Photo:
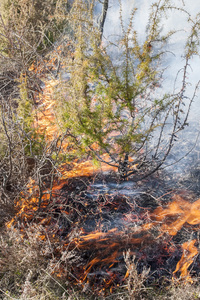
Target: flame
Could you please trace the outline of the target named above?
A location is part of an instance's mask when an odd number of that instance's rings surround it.
[[[45,79],[44,82],[45,86],[43,90],[43,93],[39,95],[40,103],[41,103],[37,109],[36,113],[37,115],[35,126],[39,132],[37,133],[45,134],[46,141],[47,145],[57,138],[62,135],[57,119],[58,119],[55,112],[57,110],[55,109],[56,103],[53,97],[55,85],[56,87],[60,82],[57,80],[53,80]],[[105,163],[101,163],[100,165],[94,165],[93,161],[89,160],[81,162],[76,163],[75,159],[72,163],[73,163],[73,170],[69,171],[65,162],[59,167],[59,171],[62,176],[60,180],[69,178],[81,176],[89,176],[93,175],[100,170],[105,172],[113,170],[115,171],[118,169]],[[64,153],[69,150],[67,148],[69,145],[67,140],[63,140],[60,151]],[[105,162],[110,160],[108,154],[103,154],[102,158]],[[93,148],[97,149],[98,146],[94,143]]]
[[[172,202],[165,207],[160,206],[156,208],[142,224],[135,227],[128,226],[125,231],[115,228],[105,231],[97,230],[87,233],[80,229],[78,236],[71,237],[69,232],[63,245],[63,249],[76,249],[80,251],[93,249],[98,254],[94,257],[92,257],[82,269],[81,275],[77,281],[85,282],[89,280],[88,277],[93,268],[97,267],[102,268],[107,265],[106,272],[109,278],[104,280],[104,286],[103,290],[109,286],[112,292],[112,284],[117,276],[110,270],[114,264],[119,262],[119,257],[123,254],[124,248],[129,249],[134,253],[143,247],[156,241],[165,234],[173,238],[184,227],[191,227],[195,230],[192,226],[200,225],[200,199],[192,203],[186,200],[180,195],[174,195]],[[53,97],[54,89],[59,82],[58,80],[54,80],[44,79],[45,86],[42,93],[38,95],[40,104],[37,109],[37,118],[35,122],[35,126],[39,133],[45,133],[46,141],[48,145],[61,134],[55,111],[55,101]],[[60,212],[67,218],[70,217],[70,211],[63,206],[59,192],[66,183],[66,179],[78,176],[89,176],[100,170],[105,171],[115,170],[117,169],[103,162],[100,166],[95,166],[92,161],[86,161],[80,162],[73,160],[73,169],[69,171],[65,162],[58,168],[61,175],[60,182],[54,182],[51,193],[51,197],[58,200]],[[47,208],[50,200],[50,193],[48,190],[44,191],[40,200],[39,191],[34,181],[30,178],[27,194],[21,194],[21,198],[17,204],[18,211],[15,217],[6,226],[10,227],[15,223],[18,218],[31,222],[38,209],[41,204],[44,211]],[[181,278],[192,283],[188,270],[198,253],[196,246],[197,240],[193,239],[182,244],[183,253],[173,273],[174,277],[179,271]],[[57,234],[59,229],[56,228],[55,223],[49,214],[37,219],[38,224],[45,226],[50,229],[51,225],[54,229],[49,237],[52,241],[60,238]],[[124,214],[124,219],[125,223],[136,224],[140,221],[138,215],[133,211]],[[42,72],[41,66],[37,66],[32,65],[30,69],[32,71]],[[62,144],[61,151],[66,152],[69,143],[65,140]],[[159,228],[159,234],[155,237],[151,233],[154,228]],[[38,236],[41,240],[47,239],[45,234],[39,233]],[[61,267],[56,276],[62,276],[64,272]],[[108,161],[108,155],[104,153],[103,157],[104,161]],[[123,279],[129,278],[129,270],[128,269]],[[92,148],[97,149],[98,146],[94,144]],[[54,63],[56,58],[56,54],[52,62]],[[53,64],[50,60],[49,64]],[[84,205],[88,205],[87,201]],[[57,249],[57,252],[61,251]]]
[[[198,251],[196,247],[194,246],[196,242],[195,238],[194,240],[186,242],[182,244],[183,253],[181,258],[179,262],[177,263],[175,271],[173,272],[174,276],[179,270],[181,273],[181,278],[188,282],[193,283],[193,281],[189,275],[188,269],[189,267],[193,262],[194,258],[198,253]]]
[[[95,232],[80,236],[76,241],[78,249],[86,249],[92,247],[96,249],[106,249],[108,242],[109,244],[109,253],[113,253],[106,258],[96,257],[90,261],[87,268],[85,269],[84,280],[86,280],[88,274],[93,266],[96,264],[112,263],[117,262],[117,258],[121,253],[121,245],[126,245],[131,247],[134,245],[140,245],[143,243],[147,242],[150,237],[147,233],[151,229],[161,224],[160,229],[160,236],[166,233],[172,236],[176,235],[179,230],[184,226],[188,225],[195,225],[200,224],[200,220],[199,216],[200,212],[200,199],[193,203],[191,203],[185,200],[179,195],[175,195],[173,201],[165,208],[159,207],[153,212],[152,217],[153,222],[147,223],[137,228],[136,232],[130,233],[126,238],[124,232],[119,231],[115,228],[106,232],[95,231]],[[197,248],[195,247],[196,239],[182,244],[183,254],[179,262],[177,263],[175,271],[173,272],[174,276],[179,270],[181,279],[192,282],[188,269],[192,263],[198,252]],[[128,278],[129,272],[128,270],[125,275],[124,279]],[[140,238],[134,236],[140,233],[143,234]]]
[[[200,199],[199,199],[193,203],[191,203],[185,200],[179,195],[174,195],[174,201],[167,206],[169,207],[165,208],[159,207],[154,211],[153,216],[161,225],[161,233],[167,233],[170,235],[174,236],[180,231],[183,226],[187,226],[187,224],[194,225],[200,225]],[[180,277],[185,279],[186,281],[193,282],[189,274],[188,268],[193,262],[194,258],[198,253],[198,249],[194,246],[197,241],[195,239],[191,241],[182,244],[183,254],[179,262],[177,263],[176,268],[173,274],[176,274],[179,270],[181,274]],[[175,216],[175,221],[172,220]]]
[[[161,230],[163,233],[165,232],[173,236],[175,236],[180,229],[185,225],[187,224],[194,225],[200,224],[200,199],[193,203],[191,203],[185,200],[179,195],[176,195],[172,198],[176,199],[171,203],[169,204],[167,208],[158,207],[154,212],[152,216],[156,219],[156,221],[162,224],[161,226]],[[175,221],[172,220],[175,218]]]
[[[58,80],[49,80],[44,82],[45,84],[45,88],[43,89],[43,93],[39,95],[40,103],[41,103],[37,109],[36,113],[37,115],[36,123],[35,125],[39,133],[45,134],[46,140],[48,143],[52,141],[59,136],[59,131],[60,131],[57,124],[56,123],[56,117],[54,108],[55,104],[55,100],[53,99],[54,87],[58,84]]]

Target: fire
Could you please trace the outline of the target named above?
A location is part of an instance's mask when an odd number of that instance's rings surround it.
[[[147,247],[153,243],[156,243],[156,240],[165,234],[173,237],[184,227],[196,229],[193,225],[199,225],[200,221],[198,218],[200,211],[200,199],[193,203],[185,200],[179,195],[175,195],[173,201],[164,208],[160,206],[155,210],[143,224],[135,227],[130,226],[123,231],[115,227],[106,231],[96,230],[92,232],[86,232],[81,228],[77,237],[70,237],[70,231],[62,248],[70,250],[77,249],[78,252],[91,251],[96,253],[96,257],[92,255],[90,260],[83,266],[79,277],[79,282],[87,282],[96,269],[104,270],[105,274],[112,274],[112,267],[119,262],[119,257],[123,256],[124,250],[129,249],[134,256],[141,249],[149,248]],[[198,253],[196,246],[197,240],[193,239],[182,244],[183,253],[173,272],[173,276],[180,274],[180,278],[187,281],[193,282],[188,270]],[[30,181],[29,194],[33,195],[30,199],[24,197],[19,204],[20,209],[15,218],[8,225],[10,228],[18,217],[27,221],[32,220],[38,208],[39,199],[37,189],[32,186],[33,182]],[[53,225],[52,223],[53,217],[49,215],[44,218],[38,218],[38,223],[46,227],[47,233]],[[71,211],[65,208],[64,201],[57,205],[62,214],[69,218],[71,217]],[[54,224],[54,230],[47,234],[51,241],[58,240],[57,228]],[[139,223],[140,220],[135,217],[136,213],[133,209],[128,215],[130,222]],[[42,199],[42,209],[45,210],[49,202],[49,195],[47,192]],[[109,280],[106,279],[104,283],[106,287],[112,287],[116,278],[113,274],[112,279],[108,276]],[[60,185],[53,187],[52,196],[61,200],[59,193]],[[151,232],[156,227],[159,231],[157,236],[153,236]],[[42,240],[46,240],[46,236],[42,233],[37,236]],[[126,279],[129,275],[128,269],[121,281]],[[124,214],[125,225],[127,222],[127,215]],[[49,212],[50,214],[54,213],[53,207]],[[174,249],[171,253],[169,248],[169,252],[173,256]],[[131,218],[131,213],[134,216]],[[103,212],[103,205],[101,209]]]
[[[122,254],[122,246],[126,245],[130,249],[137,245],[148,244],[152,237],[150,233],[151,229],[159,226],[160,233],[157,238],[162,236],[163,234],[167,234],[170,236],[174,236],[185,226],[200,224],[200,218],[198,219],[200,212],[200,199],[193,203],[188,202],[178,195],[176,195],[173,200],[166,208],[158,207],[151,215],[152,222],[141,225],[133,232],[129,232],[127,236],[122,232],[115,228],[106,232],[95,231],[86,235],[81,235],[77,241],[77,247],[80,249],[87,249],[91,247],[103,250],[105,255],[107,252],[107,245],[109,245],[109,256],[103,259],[100,254],[98,258],[96,257],[89,262],[88,267],[85,271],[84,280],[87,276],[92,267],[96,264],[105,264],[117,262],[117,258]],[[192,282],[188,269],[191,265],[198,252],[197,248],[195,247],[196,239],[188,242],[184,242],[182,245],[183,252],[182,256],[173,273],[174,275],[180,272],[180,278]],[[129,271],[127,271],[124,278],[128,278]],[[140,237],[136,237],[139,233]]]
[[[181,272],[181,278],[182,278],[187,281],[192,283],[193,281],[190,276],[189,277],[188,270],[189,266],[193,263],[194,258],[198,253],[198,251],[196,247],[194,246],[196,242],[196,240],[191,240],[193,241],[189,241],[182,244],[183,253],[181,258],[179,262],[178,261],[175,271],[172,273],[175,274],[179,271]]]
[[[180,195],[176,195],[173,202],[169,204],[167,208],[163,209],[161,206],[154,211],[153,216],[157,221],[161,223],[161,233],[167,233],[170,235],[174,236],[180,231],[183,226],[187,227],[188,224],[193,225],[200,225],[200,199],[193,203],[191,203],[183,199]],[[198,253],[196,246],[195,248],[196,238],[194,240],[186,242],[182,244],[183,254],[179,262],[177,263],[176,268],[173,274],[175,274],[179,271],[181,274],[180,276],[186,280],[192,282],[192,280],[189,275],[188,268],[193,262],[194,258]],[[175,216],[175,222],[173,219]],[[196,228],[192,230],[197,230]],[[169,219],[172,218],[172,221]]]
[[[174,197],[174,201],[167,206],[169,207],[165,208],[159,207],[154,211],[153,216],[157,221],[161,223],[161,226],[162,232],[166,232],[174,237],[180,229],[185,225],[189,224],[192,225],[196,225],[200,224],[200,199],[199,199],[195,202],[191,204],[191,203],[185,200],[179,195],[175,195]],[[173,221],[174,216],[175,217],[175,221]]]
[[[93,233],[91,233],[87,235],[82,235],[81,238],[82,241],[88,241],[100,239],[101,241],[105,241],[105,240],[108,235],[108,234],[112,233],[111,234],[116,232],[118,230],[115,228],[107,232],[99,232],[97,231]]]
[[[37,109],[36,113],[37,117],[35,125],[39,133],[45,134],[47,144],[49,144],[60,136],[62,135],[57,119],[55,105],[56,105],[55,101],[53,97],[54,91],[55,86],[59,84],[59,81],[54,79],[54,80],[45,79],[44,82],[45,86],[43,90],[43,93],[39,95],[39,102],[41,103]],[[91,160],[76,163],[75,159],[73,162],[73,168],[70,172],[68,169],[66,171],[66,163],[63,163],[59,168],[59,172],[63,175],[61,179],[65,179],[73,177],[84,176],[89,176],[94,175],[97,171],[101,170],[105,172],[113,170],[115,171],[118,169],[102,162],[100,166],[96,165],[95,166]],[[60,151],[64,153],[69,150],[67,149],[68,145],[68,140],[63,140]],[[104,154],[102,157],[104,161],[109,161],[109,158],[107,154]],[[94,143],[93,147],[94,149],[98,147]]]
[[[97,171],[101,170],[105,171],[116,170],[116,168],[110,166],[102,163],[100,167],[95,165],[90,161],[79,162],[74,160],[72,170],[68,170],[67,165],[64,163],[58,168],[61,175],[60,181],[54,181],[51,193],[51,198],[49,190],[45,190],[41,196],[34,181],[30,179],[27,194],[21,194],[21,198],[17,204],[18,211],[15,217],[7,226],[11,227],[18,219],[22,219],[25,223],[31,222],[38,211],[41,207],[41,214],[37,216],[37,223],[45,227],[48,232],[48,238],[52,241],[61,241],[63,247],[55,248],[55,253],[61,255],[59,251],[68,249],[79,252],[89,252],[90,256],[84,266],[80,267],[73,267],[81,273],[74,275],[78,282],[89,282],[89,278],[95,269],[103,270],[108,275],[108,279],[104,279],[104,289],[108,287],[112,290],[112,287],[117,276],[112,269],[115,265],[119,263],[124,251],[130,249],[130,253],[133,255],[151,245],[158,242],[159,238],[167,236],[169,240],[174,238],[182,228],[192,228],[193,231],[197,230],[197,225],[200,225],[200,199],[193,203],[191,203],[179,195],[174,195],[172,202],[165,207],[159,206],[152,212],[147,212],[149,218],[143,219],[134,211],[134,207],[130,205],[129,210],[125,212],[121,218],[123,228],[115,228],[102,229],[89,232],[79,228],[78,234],[73,236],[72,232],[79,218],[84,222],[87,216],[84,209],[87,207],[89,212],[92,206],[90,202],[84,199],[76,202],[75,196],[72,203],[68,202],[70,197],[62,196],[62,190],[69,178],[94,175]],[[52,80],[46,79],[43,93],[39,95],[40,104],[37,109],[37,118],[35,125],[39,133],[44,133],[48,145],[61,134],[55,111],[55,103],[53,96],[54,87],[58,84],[58,80]],[[182,243],[183,253],[173,272],[174,277],[180,271],[180,278],[192,282],[188,269],[189,269],[198,253],[196,246],[198,240],[195,239]],[[72,229],[68,229],[65,235],[59,234],[64,230],[56,219],[57,214],[62,215],[66,223],[70,223]],[[101,213],[101,218],[97,221],[100,223],[103,217],[104,208],[109,209],[108,203],[101,204],[94,201],[93,205],[98,205],[98,213],[92,211],[94,217]],[[121,279],[118,280],[118,285],[126,279],[129,275],[128,269]],[[66,151],[69,142],[63,141],[61,151]],[[42,233],[38,235],[41,240],[46,240],[46,235]],[[108,156],[104,153],[103,159],[108,161]],[[63,276],[61,267],[57,275]],[[117,205],[112,211],[118,211]],[[156,228],[157,234],[152,233]],[[30,68],[34,69],[34,65]],[[49,203],[52,198],[52,203]]]

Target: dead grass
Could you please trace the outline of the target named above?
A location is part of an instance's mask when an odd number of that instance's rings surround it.
[[[31,226],[22,233],[19,229],[17,229],[12,227],[7,229],[1,234],[0,241],[0,287],[2,295],[2,299],[56,299],[54,294],[49,287],[49,280],[43,270],[48,269],[49,262],[52,259],[51,246],[48,242],[40,241],[37,236],[41,233],[41,229],[37,226]]]
[[[140,275],[137,270],[137,263],[134,257],[131,256],[129,251],[124,254],[124,258],[127,269],[126,278],[121,286],[111,292],[107,291],[103,294],[99,295],[90,289],[84,289],[83,286],[72,286],[71,283],[54,276],[53,265],[55,268],[55,258],[52,250],[53,246],[48,239],[44,240],[38,239],[44,229],[38,225],[32,225],[27,228],[24,228],[23,231],[13,227],[5,229],[1,234],[0,239],[0,299],[6,300],[10,299],[21,300],[66,300],[102,299],[115,300],[191,300],[200,299],[200,286],[197,279],[193,284],[185,284],[177,280],[166,286],[156,286],[152,284],[148,287],[147,282],[150,270],[144,268]],[[74,253],[68,253],[65,251],[57,263],[58,267],[65,260],[67,269],[67,261],[70,269],[70,260]]]

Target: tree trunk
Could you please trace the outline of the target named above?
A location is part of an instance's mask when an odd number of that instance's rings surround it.
[[[109,0],[104,0],[102,9],[102,13],[99,20],[99,28],[101,35],[100,37],[102,41],[103,32],[104,28],[104,24],[105,22],[108,9]]]

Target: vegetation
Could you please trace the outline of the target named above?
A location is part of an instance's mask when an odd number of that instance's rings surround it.
[[[57,234],[60,229],[56,218],[60,219],[65,207],[59,207],[53,186],[64,167],[68,171],[73,167],[73,163],[85,160],[89,158],[98,163],[102,162],[118,169],[120,180],[130,177],[135,181],[139,181],[154,173],[162,167],[176,142],[178,135],[188,124],[188,116],[199,87],[198,79],[190,96],[187,89],[190,83],[190,63],[195,55],[199,55],[199,45],[200,15],[193,19],[180,2],[180,6],[174,6],[170,0],[159,0],[151,5],[145,39],[142,42],[135,27],[136,7],[130,14],[128,25],[123,20],[122,4],[119,0],[121,32],[110,40],[104,38],[104,28],[109,7],[109,0],[76,0],[72,1],[56,0],[4,0],[1,1],[0,26],[0,202],[1,229],[0,244],[0,294],[3,299],[104,299],[197,299],[199,295],[198,278],[195,285],[182,285],[174,279],[171,283],[167,280],[166,286],[156,287],[155,281],[148,286],[150,269],[139,269],[135,258],[128,249],[124,256],[124,264],[127,271],[122,286],[114,287],[114,293],[107,288],[99,294],[87,284],[78,282],[77,286],[71,286],[71,271],[73,267],[71,261],[75,259],[73,250],[61,243]],[[173,89],[165,90],[165,74],[169,43],[176,31],[164,33],[162,29],[163,21],[173,11],[177,11],[186,16],[189,29],[182,55],[183,67],[177,74]],[[48,140],[48,134],[39,128],[38,116],[42,112],[44,85],[51,80],[57,82],[53,92],[56,119],[50,121],[60,129]],[[80,184],[78,192],[69,187],[71,203],[67,207],[73,211],[74,221],[65,215],[65,226],[74,226],[73,236],[78,240],[80,234],[77,230],[76,225],[87,206],[83,204]],[[70,280],[58,275],[55,270],[64,265],[64,272],[69,275]],[[96,14],[96,7],[101,7],[102,13],[98,20]],[[51,221],[54,234],[49,235],[47,229]],[[15,217],[9,226],[7,222]],[[25,212],[30,207],[30,213]]]
[[[65,97],[60,100],[62,106],[63,120],[66,129],[71,132],[72,141],[81,152],[85,152],[98,159],[118,168],[120,174],[123,179],[135,174],[135,180],[143,178],[159,169],[166,159],[179,133],[187,124],[187,119],[191,104],[195,97],[198,86],[198,81],[193,95],[188,100],[186,96],[190,61],[198,52],[198,39],[197,35],[199,24],[198,18],[194,22],[188,14],[188,24],[191,24],[191,32],[187,39],[183,55],[185,62],[183,68],[178,75],[180,86],[176,85],[174,90],[167,92],[163,92],[165,66],[163,67],[166,54],[166,45],[175,32],[162,33],[162,20],[172,9],[179,10],[186,14],[183,9],[175,7],[168,0],[156,2],[152,5],[148,24],[145,42],[139,42],[138,34],[134,26],[134,19],[138,9],[132,11],[128,26],[123,23],[122,7],[120,11],[121,36],[111,42],[106,41],[106,45],[101,45],[102,32],[94,22],[93,7],[95,3],[87,4],[83,1],[75,1],[69,16],[72,25],[74,38],[73,43],[74,52],[73,59],[68,59],[67,64],[71,77],[66,86]],[[117,62],[114,53],[117,52]],[[107,153],[107,159],[102,155]]]
[[[52,255],[52,247],[54,246],[47,241],[42,241],[38,242],[38,236],[41,232],[41,228],[36,226],[30,226],[26,231],[26,237],[22,238],[21,232],[17,229],[8,230],[1,235],[0,248],[1,257],[0,288],[1,298],[5,300],[16,299],[21,300],[26,299],[35,300],[74,299],[78,300],[89,299],[102,299],[147,300],[166,300],[177,300],[181,299],[188,300],[193,300],[198,299],[200,290],[198,282],[198,278],[196,278],[193,284],[187,283],[184,284],[179,281],[174,279],[171,283],[168,282],[164,285],[159,287],[155,283],[147,285],[145,283],[149,277],[149,270],[144,269],[140,275],[137,270],[137,264],[134,259],[131,259],[129,251],[125,255],[126,268],[129,272],[129,275],[122,286],[114,289],[113,294],[107,290],[104,295],[99,295],[85,284],[85,289],[81,284],[76,286],[71,285],[70,282],[57,278],[52,275],[54,272],[54,258]],[[68,253],[68,257],[70,262],[70,254],[73,258],[73,253]]]
[[[42,91],[41,86],[41,73],[44,72],[47,76],[51,75],[51,67],[48,63],[49,58],[44,58],[47,52],[54,50],[54,42],[58,40],[63,31],[67,26],[65,21],[59,14],[60,10],[64,11],[69,9],[69,5],[60,1],[25,1],[5,0],[1,1],[0,28],[0,107],[1,114],[0,129],[1,144],[0,149],[0,159],[1,205],[5,206],[7,211],[12,215],[13,211],[14,199],[26,186],[31,174],[37,177],[37,182],[43,182],[40,175],[40,171],[47,162],[48,151],[44,139],[44,134],[39,132],[35,121],[37,118],[37,106],[39,103],[39,95]],[[51,174],[52,169],[51,164],[49,164],[49,169],[46,173]]]

